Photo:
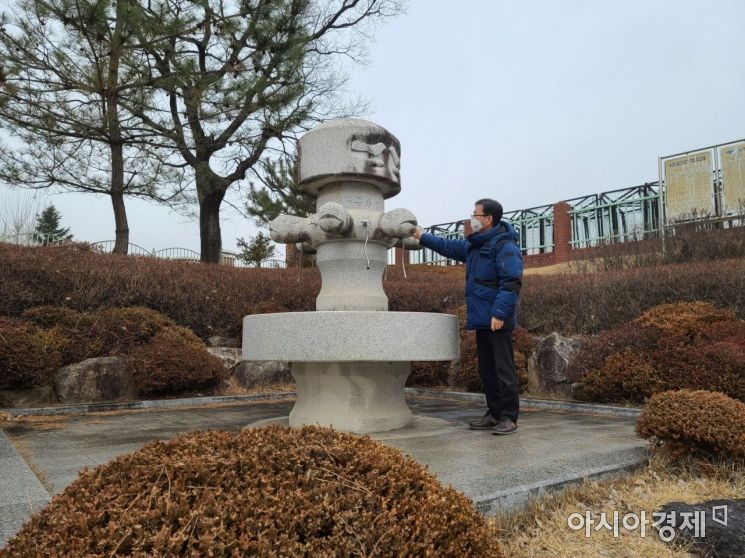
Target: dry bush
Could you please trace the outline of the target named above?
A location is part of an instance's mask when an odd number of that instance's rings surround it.
[[[130,354],[134,348],[145,343],[162,330],[167,327],[176,325],[172,320],[160,313],[148,308],[138,307],[115,308],[103,309],[95,313],[95,321],[92,327],[92,335],[108,349],[109,356]]]
[[[277,425],[234,433],[219,431],[191,433],[167,442],[155,442],[92,471],[87,471],[38,514],[33,517],[0,553],[0,557],[56,556],[61,557],[130,555],[145,556],[386,556],[501,557],[495,534],[467,498],[450,487],[444,488],[430,472],[400,451],[373,440],[323,428],[307,426],[297,430]]]
[[[745,404],[720,393],[702,390],[678,390],[655,394],[644,407],[636,425],[636,431],[641,437],[661,442],[670,450],[681,455],[701,452],[719,457],[740,459],[745,458]]]
[[[142,306],[161,312],[177,323],[188,327],[204,338],[218,334],[237,337],[240,332],[243,315],[280,311],[309,311],[315,309],[315,299],[320,289],[320,272],[316,269],[242,269],[186,262],[159,260],[155,258],[98,254],[76,246],[20,247],[0,243],[0,315],[18,316],[27,308],[44,305],[64,306],[84,311],[102,308]],[[524,278],[519,321],[533,334],[544,334],[559,331],[566,335],[600,332],[629,321],[655,305],[683,300],[701,300],[732,309],[738,317],[745,318],[745,259],[719,260],[715,266],[705,262],[654,266],[645,268],[580,275],[529,275]],[[391,311],[444,311],[463,304],[464,266],[407,266],[407,278],[395,267],[389,267],[384,284]]]
[[[61,348],[64,344],[64,340],[55,331],[46,331],[19,320],[4,318],[0,318],[0,389],[22,389],[37,385],[45,385],[50,383],[52,375],[62,364]]]
[[[633,321],[587,339],[573,361],[569,374],[570,380],[583,382],[586,386],[581,398],[597,401],[627,401],[642,402],[652,394],[661,391],[681,389],[701,389],[719,391],[737,399],[745,400],[745,322],[737,319],[732,311],[719,309],[709,303],[697,302],[680,302],[652,308]]]
[[[566,335],[593,334],[608,330],[632,320],[654,306],[681,301],[707,301],[718,307],[731,309],[739,319],[745,318],[745,258],[719,261],[714,265],[704,262],[652,266],[636,269],[588,274],[529,275],[525,277],[521,296],[520,321],[530,331],[537,334],[548,334],[555,331]]]
[[[660,390],[663,384],[658,373],[640,353],[628,349],[608,356],[599,368],[588,370],[583,377],[583,389],[580,393],[583,399],[598,402],[634,402],[646,399],[654,393]]]
[[[226,379],[229,374],[221,360],[206,351],[200,340],[185,328],[169,326],[162,329],[145,344],[137,347],[131,353],[134,368],[133,379],[140,395],[153,395],[168,394],[213,388]]]
[[[45,305],[24,310],[22,318],[54,333],[61,341],[59,348],[62,358],[62,366],[82,361],[89,358],[104,356],[108,355],[107,346],[95,334],[93,327],[96,321],[96,316],[92,313],[77,311],[66,307]]]
[[[406,385],[414,387],[435,387],[448,385],[448,381],[451,367],[451,361],[422,361],[411,363],[411,371],[407,379]]]
[[[731,322],[736,320],[736,314],[730,309],[721,309],[707,302],[696,301],[692,302],[678,302],[659,305],[645,312],[633,321],[644,327],[653,327],[667,334],[675,336],[694,338],[700,335],[704,329],[716,328],[723,323]]]
[[[612,329],[584,339],[582,345],[570,364],[567,374],[568,378],[574,382],[582,381],[587,374],[602,368],[609,357],[628,350],[634,351],[638,354],[648,354],[656,349],[660,334],[659,330],[649,330],[637,324],[632,321],[618,326]]]
[[[158,311],[179,324],[188,327],[203,338],[218,334],[239,336],[243,316],[255,313],[262,305],[272,300],[288,311],[313,310],[320,285],[320,275],[317,269],[245,269],[144,257],[101,254],[75,246],[22,247],[0,243],[0,315],[17,316],[30,307],[47,305],[64,306],[81,311],[109,308],[139,306]]]

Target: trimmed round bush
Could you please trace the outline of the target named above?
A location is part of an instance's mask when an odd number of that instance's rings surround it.
[[[450,487],[445,488],[426,469],[397,450],[373,440],[314,426],[295,430],[277,425],[234,433],[219,431],[191,433],[167,442],[155,442],[92,471],[86,471],[43,510],[32,518],[0,553],[0,557],[27,556],[226,556],[386,556],[501,557],[494,533],[467,498]]]
[[[745,458],[745,404],[720,393],[702,390],[679,390],[659,393],[652,396],[643,409],[636,425],[636,430],[640,437],[662,442],[676,454],[683,455],[702,452],[726,458]]]
[[[134,380],[141,395],[154,395],[206,389],[214,387],[227,378],[228,372],[221,360],[209,353],[198,338],[188,329],[177,326],[168,326],[157,333],[145,344],[137,347],[131,352],[134,368]]]

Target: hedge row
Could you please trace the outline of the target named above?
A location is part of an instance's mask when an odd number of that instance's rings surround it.
[[[242,269],[139,257],[100,254],[82,245],[31,248],[0,244],[0,315],[19,316],[25,309],[45,305],[62,306],[85,311],[101,308],[143,306],[160,312],[204,338],[217,334],[235,336],[240,334],[242,316],[255,313],[313,310],[320,287],[320,275],[317,269]],[[547,334],[555,330],[566,334],[597,333],[627,322],[653,306],[683,300],[701,300],[732,309],[738,317],[745,318],[745,258],[714,262],[697,262],[591,274],[525,275],[521,299],[520,322],[534,334]],[[391,310],[446,312],[464,304],[464,275],[462,266],[447,268],[409,265],[405,279],[399,267],[389,267],[384,284]]]

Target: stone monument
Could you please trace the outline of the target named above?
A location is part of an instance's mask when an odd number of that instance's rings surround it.
[[[270,223],[271,239],[283,243],[303,243],[315,249],[323,283],[316,301],[316,311],[245,316],[243,323],[243,356],[245,360],[290,361],[297,388],[297,400],[288,420],[291,426],[318,424],[356,433],[372,433],[402,428],[410,424],[413,418],[404,398],[404,387],[411,361],[449,361],[459,358],[457,317],[445,314],[413,312],[388,312],[388,301],[381,283],[390,247],[410,248],[418,244],[412,236],[418,221],[408,209],[394,209],[385,213],[384,200],[400,193],[400,142],[384,128],[366,120],[348,118],[329,121],[304,134],[298,144],[300,189],[317,198],[316,213],[306,218],[282,215]]]

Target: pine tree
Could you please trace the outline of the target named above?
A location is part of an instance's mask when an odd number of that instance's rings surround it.
[[[253,217],[259,226],[265,226],[280,214],[287,214],[305,217],[314,212],[316,203],[314,198],[302,192],[297,182],[297,159],[294,155],[274,160],[267,160],[262,163],[262,172],[259,178],[264,186],[258,186],[252,182],[245,205],[246,212]]]
[[[33,240],[41,245],[55,244],[71,240],[74,236],[69,234],[70,228],[64,228],[60,226],[61,215],[54,205],[51,205],[43,210],[37,218],[36,226],[33,235]]]
[[[262,261],[272,258],[275,253],[275,246],[271,243],[271,239],[260,231],[256,236],[248,242],[242,237],[237,239],[237,243],[242,249],[237,258],[249,264],[260,267]]]

